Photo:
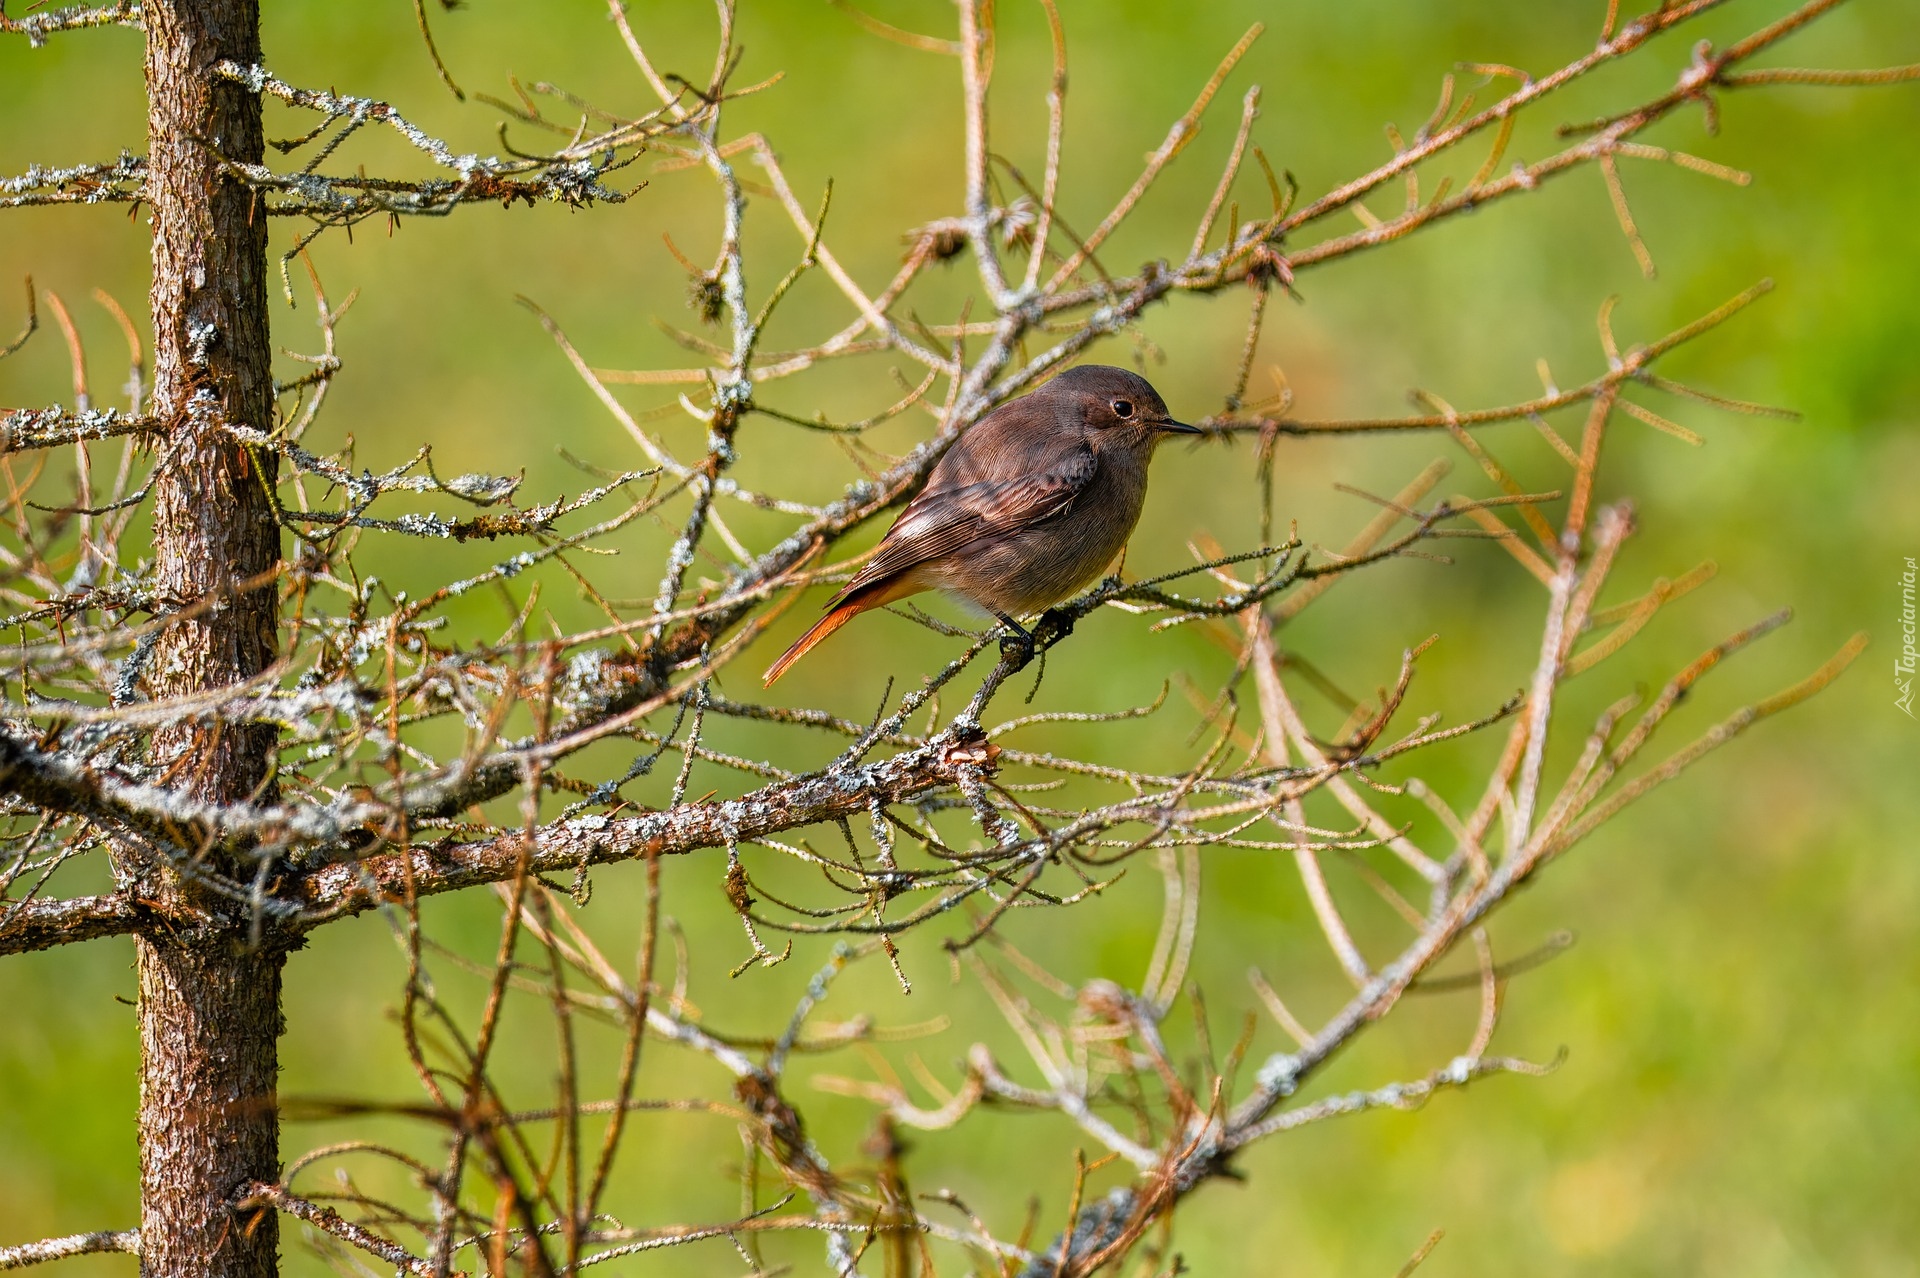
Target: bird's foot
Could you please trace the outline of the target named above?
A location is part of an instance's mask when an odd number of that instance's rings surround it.
[[[1038,637],[1043,637],[1051,643],[1063,639],[1072,633],[1077,618],[1069,609],[1054,607],[1046,610],[1034,625],[1033,632]]]
[[[1008,615],[999,615],[998,619],[1008,632],[1001,636],[999,643],[1002,660],[1010,663],[1015,672],[1022,669],[1033,659],[1036,651],[1034,635]]]

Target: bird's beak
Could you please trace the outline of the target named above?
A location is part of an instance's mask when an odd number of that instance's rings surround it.
[[[1169,419],[1153,423],[1157,428],[1165,432],[1193,435],[1197,435],[1205,433],[1199,428],[1192,425]]]

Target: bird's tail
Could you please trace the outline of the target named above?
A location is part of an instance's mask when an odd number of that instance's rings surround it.
[[[872,604],[865,600],[842,604],[826,614],[778,658],[763,675],[763,686],[770,686],[791,666],[815,646]]]

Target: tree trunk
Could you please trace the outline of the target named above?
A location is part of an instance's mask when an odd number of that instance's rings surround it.
[[[139,941],[139,998],[142,1060],[139,1129],[141,1160],[141,1274],[148,1276],[218,1275],[222,1278],[266,1278],[277,1273],[277,1217],[271,1209],[242,1216],[229,1210],[241,1186],[253,1180],[276,1181],[279,1176],[275,1091],[283,950],[244,951],[244,933],[239,939],[211,938],[197,945],[149,937]]]
[[[264,151],[259,97],[211,72],[223,58],[248,66],[260,61],[257,0],[145,0],[149,137],[147,199],[152,209],[152,317],[156,344],[153,412],[167,423],[155,488],[155,584],[160,614],[189,613],[166,627],[147,677],[156,700],[247,681],[271,666],[276,649],[278,526],[253,454],[222,431],[225,422],[270,429],[273,405],[266,303],[266,225],[249,189],[226,176],[214,154],[257,165]],[[208,901],[199,915],[228,921],[204,926],[156,927],[139,939],[141,1218],[142,1275],[257,1278],[277,1272],[277,1221],[271,1212],[241,1218],[230,1207],[241,1184],[278,1178],[276,1082],[280,976],[286,951],[269,932],[255,944],[233,904]],[[200,723],[157,731],[152,760],[170,784],[215,802],[271,798],[275,736],[270,726]],[[163,873],[150,887],[164,901],[193,904],[194,887]],[[208,868],[247,882],[250,865],[216,862]]]

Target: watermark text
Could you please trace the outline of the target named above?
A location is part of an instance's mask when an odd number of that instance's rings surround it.
[[[1916,582],[1917,570],[1915,557],[1905,557],[1901,583],[1901,604],[1898,617],[1901,645],[1895,663],[1896,706],[1911,718],[1915,717],[1913,684],[1920,653],[1916,653]]]

